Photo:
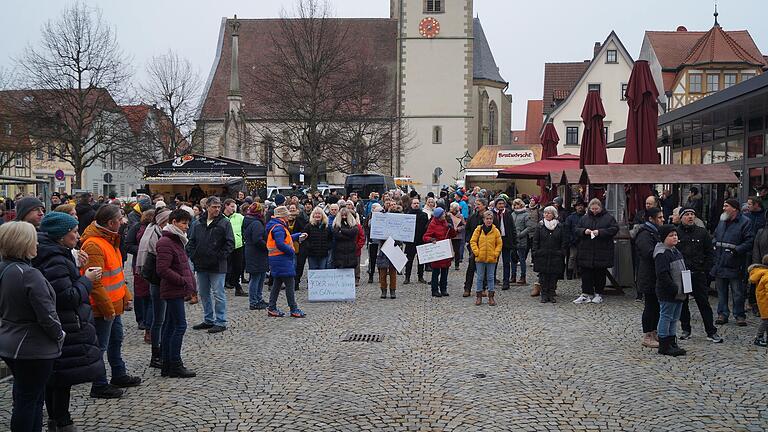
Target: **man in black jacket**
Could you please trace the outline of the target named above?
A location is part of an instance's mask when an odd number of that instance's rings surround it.
[[[722,343],[723,339],[718,335],[717,330],[713,322],[713,313],[708,298],[708,281],[707,272],[713,267],[713,247],[711,238],[706,229],[699,227],[695,224],[696,212],[692,207],[686,207],[681,210],[681,223],[677,231],[679,241],[677,248],[683,255],[687,269],[691,271],[691,276],[693,291],[688,297],[693,296],[701,315],[707,335],[707,339],[715,343]],[[691,337],[691,319],[687,297],[683,304],[680,321],[681,321],[682,332],[680,336],[681,341]]]
[[[517,256],[516,248],[517,246],[517,235],[515,225],[511,215],[507,208],[507,202],[502,198],[498,198],[495,203],[495,214],[494,223],[501,233],[502,239],[502,250],[500,258],[502,265],[502,290],[510,290],[511,263],[513,258]]]
[[[477,227],[483,224],[483,215],[487,208],[487,200],[484,198],[475,198],[475,210],[466,221],[466,230],[465,232],[468,239],[471,239],[474,232]],[[470,241],[467,241],[467,246],[469,259],[466,274],[463,297],[467,297],[471,296],[472,286],[474,282],[476,269],[475,258],[471,249]]]
[[[404,284],[411,284],[410,278],[414,260],[416,256],[416,246],[423,244],[422,237],[426,231],[429,220],[427,214],[421,210],[421,204],[419,198],[412,198],[411,206],[407,214],[415,214],[416,218],[415,235],[414,242],[405,242],[405,252],[408,259],[405,268],[405,279]],[[422,283],[426,283],[424,276],[424,265],[419,262],[417,269],[418,281]]]

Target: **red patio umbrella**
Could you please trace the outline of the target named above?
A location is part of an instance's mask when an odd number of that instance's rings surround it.
[[[541,160],[545,160],[557,155],[557,145],[559,141],[559,137],[555,128],[551,122],[548,122],[545,127],[541,137],[541,143],[542,149],[541,156]],[[540,187],[542,202],[547,203],[550,199],[550,193],[546,188],[547,185],[545,180],[536,181]]]
[[[647,60],[637,60],[634,65],[627,87],[625,96],[629,107],[627,120],[626,147],[623,162],[625,164],[660,164],[660,156],[657,150],[658,100],[659,93],[655,84]],[[651,185],[634,185],[628,189],[628,216],[633,217],[637,210],[644,208],[644,203],[647,196],[651,195]]]
[[[583,169],[585,165],[603,165],[608,163],[606,145],[606,138],[603,131],[604,129],[603,119],[606,114],[600,96],[599,91],[591,89],[588,93],[581,115],[585,128],[582,138],[580,156],[580,168]]]

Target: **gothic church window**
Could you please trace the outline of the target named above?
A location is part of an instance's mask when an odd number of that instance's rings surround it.
[[[494,100],[489,104],[488,123],[489,128],[488,139],[488,145],[498,145],[498,116],[497,107]]]
[[[442,130],[441,126],[434,126],[433,128],[432,141],[433,144],[441,144],[442,142]]]

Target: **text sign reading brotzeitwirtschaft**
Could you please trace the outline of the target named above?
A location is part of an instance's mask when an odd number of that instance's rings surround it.
[[[354,301],[356,296],[355,285],[355,278],[354,269],[330,269],[328,270],[309,270],[308,275],[308,300],[311,302],[350,301]]]
[[[371,221],[371,229],[370,238],[380,240],[385,240],[391,237],[394,240],[406,242],[414,242],[416,219],[416,214],[386,213],[374,212]]]

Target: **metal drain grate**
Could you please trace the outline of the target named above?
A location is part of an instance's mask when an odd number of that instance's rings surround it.
[[[375,334],[348,334],[342,338],[342,342],[382,342],[383,338],[383,335]]]

